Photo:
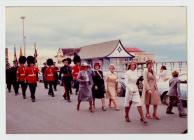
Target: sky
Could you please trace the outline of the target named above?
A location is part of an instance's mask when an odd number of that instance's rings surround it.
[[[22,23],[21,16],[27,17],[24,21],[25,25],[26,47],[26,55],[33,55],[34,51],[33,45],[36,41],[39,57],[52,57],[56,55],[59,48],[81,47],[86,45],[113,40],[120,39],[125,47],[136,47],[147,52],[154,53],[156,61],[176,61],[187,60],[187,21],[186,7],[6,7],[6,47],[9,48],[9,55],[11,60],[13,57],[13,46],[15,45],[19,56],[19,48],[22,47]]]

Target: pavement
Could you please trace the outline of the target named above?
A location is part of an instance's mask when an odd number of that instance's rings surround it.
[[[77,95],[73,94],[71,97],[72,102],[70,103],[64,100],[62,96],[64,91],[63,87],[59,86],[57,91],[55,91],[55,97],[48,96],[48,90],[43,88],[43,83],[39,83],[36,92],[36,102],[31,102],[29,89],[27,89],[27,99],[23,100],[21,93],[21,88],[19,91],[21,95],[15,96],[13,90],[9,94],[6,90],[6,133],[9,134],[177,134],[183,132],[187,128],[188,118],[180,118],[178,115],[178,111],[176,107],[172,110],[175,114],[171,115],[165,114],[166,106],[161,104],[160,104],[158,109],[158,113],[161,119],[162,120],[148,120],[148,126],[142,125],[139,120],[139,115],[137,111],[136,107],[132,106],[130,113],[130,118],[131,122],[127,123],[124,118],[124,97],[118,97],[116,98],[120,107],[120,111],[116,111],[112,108],[107,107],[107,111],[103,112],[101,109],[101,101],[96,99],[96,110],[93,114],[88,111],[88,102],[82,102],[80,107],[80,111],[76,110],[77,99]],[[106,104],[108,104],[108,100],[106,100]]]

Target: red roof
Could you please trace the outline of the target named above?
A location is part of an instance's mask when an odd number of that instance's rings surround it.
[[[129,52],[141,52],[143,51],[138,48],[132,47],[129,48],[125,48],[126,51]]]

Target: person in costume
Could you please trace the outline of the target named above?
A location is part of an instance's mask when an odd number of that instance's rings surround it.
[[[48,89],[48,84],[46,80],[44,78],[44,74],[47,67],[46,62],[42,64],[44,65],[41,69],[41,70],[43,78],[44,85],[45,89]]]
[[[27,62],[28,66],[26,68],[26,72],[25,70],[26,76],[26,81],[29,86],[30,91],[31,95],[32,102],[35,102],[35,95],[37,84],[37,79],[38,81],[37,76],[39,71],[37,67],[35,67],[35,60],[33,56],[28,56],[27,58]]]
[[[19,90],[19,86],[17,80],[17,76],[16,72],[17,74],[18,63],[15,59],[13,62],[13,66],[12,66],[10,71],[11,83],[13,86],[16,97],[19,93],[18,90]]]
[[[25,75],[26,67],[25,65],[26,61],[26,57],[24,56],[20,56],[19,61],[20,66],[17,68],[17,81],[20,86],[21,84],[22,94],[24,99],[26,99],[26,91],[27,87],[26,80],[26,73]]]
[[[56,65],[56,62],[53,62],[54,66],[54,71],[55,69],[54,74],[54,90],[57,91],[58,77],[58,73],[59,69]]]
[[[63,96],[65,100],[68,100],[66,101],[71,102],[70,97],[71,89],[72,75],[71,71],[71,67],[69,66],[70,62],[71,59],[69,58],[65,59],[64,59],[61,61],[65,64],[63,65],[65,66],[61,67],[59,75],[59,79],[61,79],[63,83],[65,91]],[[62,76],[63,74],[63,78]]]
[[[54,76],[55,70],[53,66],[52,68],[53,64],[53,60],[52,59],[48,59],[47,62],[48,67],[46,69],[44,73],[44,77],[47,82],[49,86],[48,95],[52,95],[50,96],[54,97],[54,93],[53,89],[54,83]]]

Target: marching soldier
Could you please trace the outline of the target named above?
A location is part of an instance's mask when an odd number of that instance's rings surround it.
[[[10,78],[11,76],[11,83],[13,86],[16,97],[19,93],[18,91],[19,87],[16,76],[16,74],[18,66],[18,62],[17,61],[13,61],[13,67],[11,67]]]
[[[44,73],[44,78],[47,82],[49,86],[49,87],[48,95],[52,95],[50,96],[54,97],[53,87],[54,83],[54,76],[55,70],[53,66],[52,68],[53,62],[53,60],[52,59],[48,59],[47,62],[48,67],[46,69]]]
[[[37,76],[39,71],[37,67],[35,67],[35,60],[33,56],[28,56],[27,58],[27,62],[28,66],[26,68],[26,80],[29,86],[29,90],[30,88],[32,102],[35,102],[35,93],[37,85],[37,79],[38,81]]]
[[[11,74],[11,68],[9,63],[7,63],[6,66],[6,83],[8,91],[9,92],[11,92],[11,81],[12,83]]]
[[[54,90],[57,91],[58,77],[58,73],[59,69],[56,65],[55,66],[56,62],[52,63],[54,64],[54,71],[55,69],[54,74]]]
[[[21,84],[23,98],[26,99],[26,88],[27,90],[26,77],[25,73],[26,67],[25,65],[26,61],[26,57],[25,56],[21,56],[19,59],[19,63],[20,65],[17,69],[17,81],[20,86]]]
[[[48,89],[48,84],[46,80],[44,78],[44,73],[47,67],[46,63],[43,63],[44,66],[41,68],[41,70],[43,78],[44,85],[45,89]]]
[[[61,66],[59,77],[59,79],[61,79],[63,83],[65,89],[64,96],[63,94],[64,99],[68,101],[69,102],[71,102],[70,98],[71,88],[72,77],[71,68],[69,65],[71,62],[70,63],[71,59],[69,58],[65,59],[63,59],[64,66],[62,68]],[[61,76],[63,73],[63,78],[61,78]]]

